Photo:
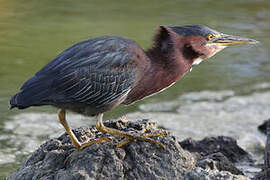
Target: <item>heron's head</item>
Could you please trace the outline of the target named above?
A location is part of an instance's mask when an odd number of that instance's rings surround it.
[[[160,47],[161,51],[166,52],[172,51],[177,56],[182,56],[186,60],[193,65],[197,65],[198,64],[205,59],[209,58],[216,54],[216,53],[229,46],[236,45],[256,44],[258,41],[251,39],[230,35],[225,34],[209,28],[205,26],[197,25],[188,25],[186,26],[160,26],[160,28],[156,40],[157,45]]]

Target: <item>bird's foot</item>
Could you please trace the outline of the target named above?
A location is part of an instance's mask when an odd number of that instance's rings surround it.
[[[168,134],[168,132],[165,132],[153,134],[143,134],[147,132],[146,128],[145,130],[144,128],[142,131],[138,133],[134,133],[122,131],[117,129],[107,127],[102,124],[104,123],[97,123],[96,126],[99,131],[104,133],[108,133],[114,135],[124,138],[126,139],[117,145],[118,149],[119,148],[124,146],[134,141],[144,141],[156,144],[157,145],[163,149],[165,149],[165,146],[161,143],[151,138],[154,137],[155,137]]]
[[[125,140],[117,145],[117,147],[122,147],[127,144],[134,141],[144,141],[156,144],[157,145],[163,149],[165,149],[165,146],[161,143],[151,138],[154,137],[163,135],[167,135],[169,133],[165,132],[154,134],[143,134],[148,131],[144,128],[141,132],[137,133],[132,133],[135,131],[129,132],[107,127],[103,124],[102,120],[103,118],[103,114],[101,113],[102,114],[98,114],[96,126],[97,130],[101,131],[99,132],[107,133],[123,138],[125,138]],[[127,118],[123,117],[121,119],[122,122],[127,122]]]
[[[150,138],[155,137],[157,137],[163,135],[167,135],[170,133],[166,132],[159,133],[153,134],[143,134],[144,133],[146,132],[146,129],[144,129],[142,134],[141,134],[138,135],[134,135],[128,134],[128,136],[124,136],[126,139],[117,145],[118,148],[120,148],[134,141],[141,140],[139,141],[144,141],[148,142],[153,143],[159,146],[160,148],[165,149],[165,146],[161,143],[153,139]]]
[[[110,137],[101,137],[101,138],[87,142],[81,145],[78,149],[81,150],[94,144],[100,143],[103,142],[111,141],[113,139]]]

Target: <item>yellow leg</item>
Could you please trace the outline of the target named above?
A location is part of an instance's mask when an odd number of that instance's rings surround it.
[[[97,143],[102,142],[110,141],[112,139],[110,138],[100,138],[96,140],[93,140],[93,141],[82,144],[79,142],[75,135],[70,128],[66,120],[66,111],[64,109],[60,109],[58,112],[58,115],[59,121],[65,129],[69,136],[75,148],[80,149],[80,150],[85,148],[86,147]]]
[[[81,146],[81,144],[76,137],[70,128],[66,120],[66,111],[64,109],[60,109],[58,112],[58,115],[59,121],[65,129],[69,136],[72,142],[72,143],[75,147],[76,148],[80,148]]]
[[[71,160],[73,156],[74,155],[84,148],[100,142],[104,142],[109,141],[112,139],[110,138],[100,138],[96,140],[82,144],[79,142],[75,135],[70,128],[66,120],[66,111],[64,109],[60,109],[58,112],[58,117],[59,121],[65,129],[69,136],[72,142],[72,143],[76,149],[76,150],[67,157],[64,163],[66,167],[68,165]]]
[[[106,133],[108,133],[122,137],[124,137],[128,139],[122,143],[121,143],[116,147],[121,147],[129,143],[130,142],[138,140],[149,142],[153,143],[159,146],[164,149],[165,149],[165,146],[159,142],[154,140],[150,138],[149,137],[154,137],[155,135],[148,135],[150,136],[148,137],[147,135],[134,135],[127,132],[122,131],[104,126],[103,121],[102,123],[103,115],[102,113],[98,115],[98,119],[96,124],[96,128],[101,132]],[[163,135],[162,133],[158,135],[157,134],[156,136]]]
[[[139,140],[153,143],[159,146],[165,150],[165,146],[161,143],[150,138],[162,135],[167,135],[167,132],[155,134],[141,135],[136,135],[126,132],[104,126],[103,121],[102,123],[103,115],[102,113],[98,115],[98,120],[96,124],[96,127],[100,132],[107,133],[115,135],[126,138],[127,140],[117,145],[117,147],[121,147],[133,141]],[[66,120],[66,112],[63,108],[58,111],[58,115],[59,121],[65,129],[69,136],[75,148],[80,149],[80,150],[97,143],[104,142],[112,140],[111,138],[107,137],[101,138],[82,144],[79,142],[75,135],[70,128]],[[142,134],[146,132],[145,128],[143,131],[142,129]]]

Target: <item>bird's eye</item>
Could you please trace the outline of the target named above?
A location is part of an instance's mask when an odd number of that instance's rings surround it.
[[[215,36],[213,34],[209,34],[208,36],[208,40],[212,40]]]
[[[207,38],[208,38],[208,41],[215,39],[213,38],[218,38],[222,36],[219,34],[209,34]]]

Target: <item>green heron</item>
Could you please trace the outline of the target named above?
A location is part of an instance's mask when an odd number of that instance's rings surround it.
[[[69,127],[65,117],[66,110],[68,110],[88,116],[97,116],[96,128],[103,133],[108,133],[125,138],[127,140],[117,145],[120,147],[134,140],[140,140],[154,143],[162,147],[162,144],[152,139],[153,135],[141,134],[137,135],[104,126],[102,121],[103,117],[103,113],[120,104],[128,105],[160,91],[172,85],[186,73],[190,71],[193,65],[197,65],[202,61],[214,55],[221,50],[230,45],[243,44],[257,44],[256,40],[249,39],[225,34],[218,32],[205,26],[193,25],[187,26],[160,26],[154,38],[154,42],[153,47],[145,51],[137,44],[132,40],[116,36],[105,36],[84,41],[74,45],[64,51],[39,71],[31,78],[23,84],[19,93],[15,94],[10,101],[11,108],[15,107],[22,109],[32,106],[52,105],[60,109],[58,112],[58,118],[68,134],[74,146],[79,149],[83,148],[97,142],[107,141],[108,139],[101,139],[83,144],[79,142]]]

